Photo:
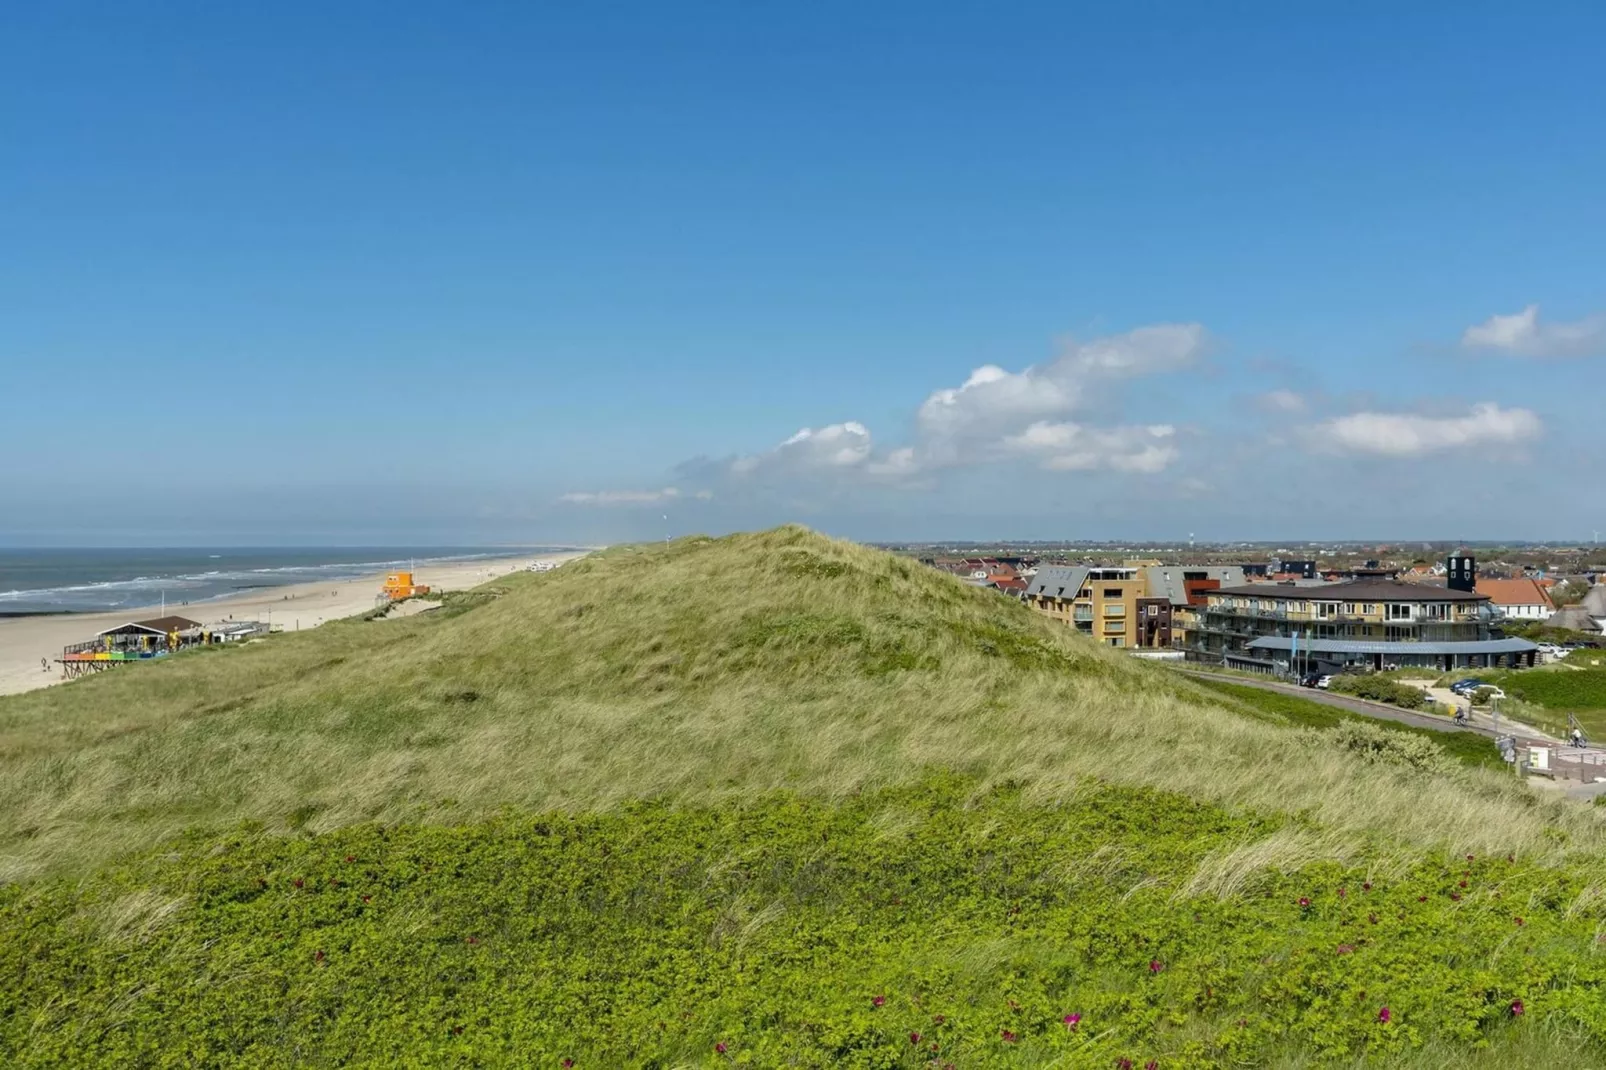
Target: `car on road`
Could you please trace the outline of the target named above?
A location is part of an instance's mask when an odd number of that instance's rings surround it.
[[[1329,688],[1333,680],[1332,675],[1322,675],[1317,680],[1314,686],[1319,689],[1325,690]]]

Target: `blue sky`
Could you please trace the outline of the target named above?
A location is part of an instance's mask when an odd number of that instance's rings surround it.
[[[0,540],[15,544],[602,541],[800,521],[849,537],[1578,538],[1606,525],[1599,493],[1606,390],[1606,80],[1606,14],[1589,4],[1525,14],[1491,5],[1347,5],[1344,19],[1271,3],[1109,5],[751,4],[209,5],[9,5],[0,18],[0,457]]]

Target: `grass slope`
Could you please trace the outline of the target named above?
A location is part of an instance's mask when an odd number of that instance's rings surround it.
[[[1501,774],[1451,761],[1430,741],[1207,687],[1092,645],[1011,603],[905,560],[792,529],[615,551],[454,599],[438,613],[396,621],[350,621],[237,649],[183,656],[0,702],[0,977],[0,1052],[7,1064],[368,1065],[817,1066],[1163,1065],[1535,1065],[1604,1058],[1602,817],[1591,809],[1538,799]]]
[[[1536,669],[1479,671],[1455,674],[1446,680],[1474,676],[1500,686],[1510,697],[1504,708],[1518,718],[1559,736],[1565,736],[1568,730],[1567,714],[1573,714],[1593,738],[1606,737],[1606,668],[1599,668],[1600,658],[1587,651],[1576,651],[1564,661]]]
[[[479,592],[480,603],[397,621],[347,621],[257,644],[120,670],[70,685],[0,700],[0,879],[90,865],[118,851],[155,843],[197,822],[265,821],[270,827],[324,830],[364,820],[462,819],[503,807],[595,809],[646,796],[712,802],[785,787],[826,797],[916,780],[932,768],[1024,784],[1030,798],[1048,800],[1073,792],[1085,777],[1173,789],[1227,805],[1312,814],[1334,830],[1486,854],[1596,846],[1601,828],[1563,807],[1541,805],[1496,776],[1404,779],[1243,717],[1217,693],[1081,640],[1021,607],[905,560],[792,529],[615,551]]]
[[[1299,697],[1223,680],[1198,680],[1202,687],[1234,699],[1246,715],[1259,717],[1273,724],[1321,729],[1332,729],[1344,724],[1377,723],[1374,718]],[[1389,724],[1387,730],[1406,734],[1430,741],[1447,756],[1470,766],[1510,772],[1491,738],[1467,732],[1442,732],[1412,725]]]

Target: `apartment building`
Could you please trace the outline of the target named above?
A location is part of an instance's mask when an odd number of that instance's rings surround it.
[[[1168,649],[1180,647],[1206,592],[1225,583],[1242,584],[1244,575],[1236,566],[1190,567],[1133,562],[1121,567],[1042,566],[1028,586],[1023,600],[1035,609],[1097,641],[1117,648]]]
[[[1140,567],[1042,566],[1028,587],[1025,599],[1027,604],[1052,619],[1066,624],[1081,633],[1109,646],[1121,648],[1137,645],[1136,636],[1137,603],[1145,594],[1145,582]]]
[[[1486,594],[1395,581],[1357,580],[1342,582],[1255,584],[1211,590],[1187,643],[1187,658],[1253,671],[1286,672],[1307,668],[1323,671],[1414,666],[1449,671],[1460,668],[1532,666],[1538,648],[1532,642],[1503,636],[1495,625],[1498,618]]]

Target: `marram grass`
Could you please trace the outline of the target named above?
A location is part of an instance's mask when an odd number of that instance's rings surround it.
[[[1467,767],[1419,736],[1333,723],[1204,686],[1083,641],[1008,601],[889,555],[786,527],[766,533],[609,551],[543,575],[516,575],[419,618],[344,622],[239,648],[183,656],[0,702],[0,973],[0,1051],[18,1064],[256,1065],[915,1066],[1085,1066],[1550,1065],[1559,1051],[1601,1066],[1603,873],[1599,811],[1533,795],[1501,771]]]

